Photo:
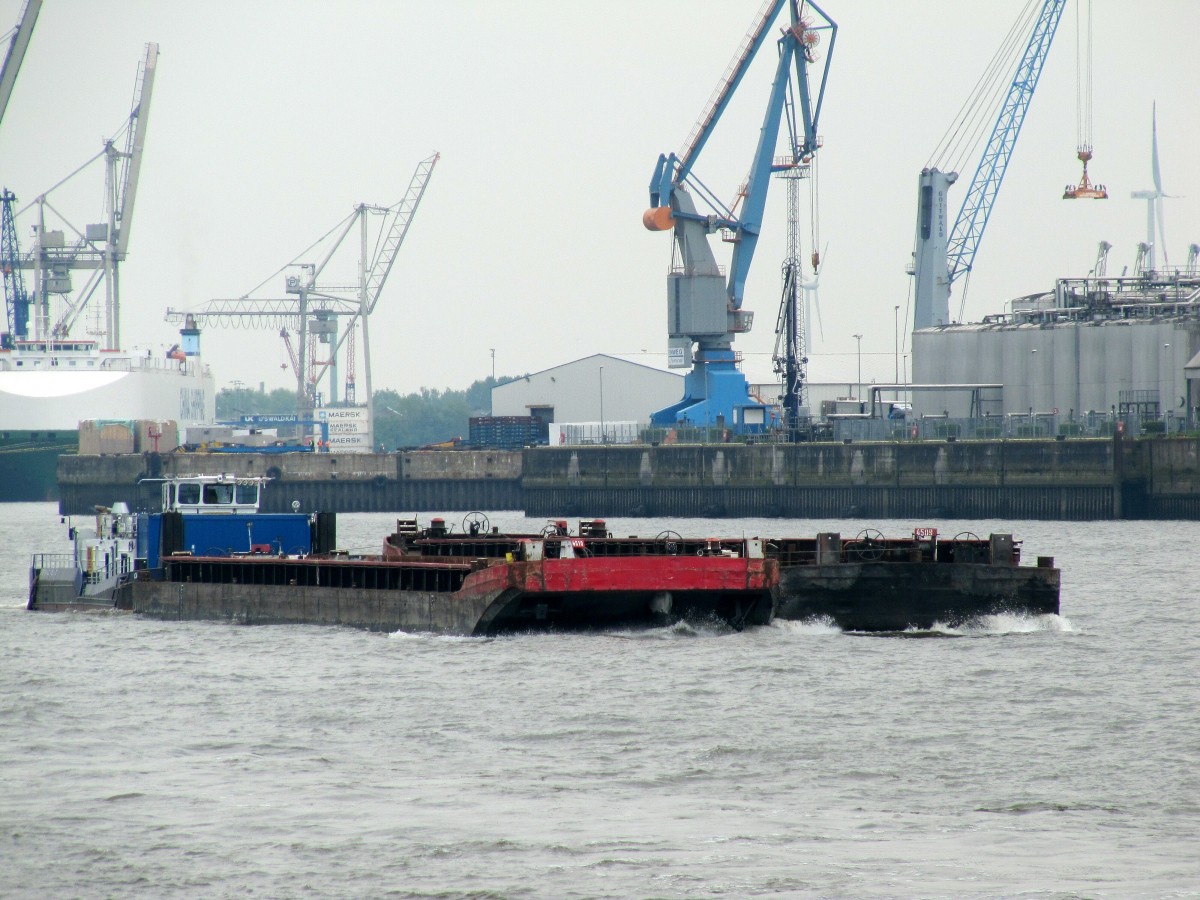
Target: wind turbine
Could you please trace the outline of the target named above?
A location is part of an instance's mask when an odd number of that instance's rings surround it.
[[[1164,266],[1169,266],[1169,262],[1165,242],[1161,199],[1174,196],[1165,194],[1162,189],[1158,152],[1156,114],[1156,103],[1152,107],[1152,171],[1153,189],[1135,191],[1130,194],[1133,199],[1145,199],[1147,203],[1147,247],[1145,263],[1147,271],[1156,271],[1155,254],[1156,247],[1161,246]],[[1157,222],[1157,240],[1156,237],[1156,220]]]

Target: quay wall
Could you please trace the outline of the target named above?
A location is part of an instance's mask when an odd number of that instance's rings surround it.
[[[766,445],[712,445],[656,447],[556,448],[526,454],[523,481],[526,513],[537,516],[559,514],[740,517],[767,516],[810,518],[974,518],[1113,519],[1116,492],[1113,441],[1072,441],[1015,441]]]
[[[159,488],[151,479],[173,474],[235,473],[272,476],[264,509],[290,512],[294,500],[303,511],[404,512],[517,509],[533,516],[666,516],[856,518],[1200,519],[1200,437],[1163,438],[1111,439],[872,442],[762,445],[736,444],[530,448],[523,451],[417,451],[371,454],[326,454],[188,453],[60,457],[58,471],[61,512],[74,515],[123,499],[135,508],[156,508]]]

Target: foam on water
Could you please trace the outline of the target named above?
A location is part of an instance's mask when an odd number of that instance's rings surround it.
[[[843,633],[841,628],[830,618],[822,616],[801,620],[772,619],[768,627],[790,635],[838,635]]]
[[[936,622],[928,632],[951,636],[986,636],[1035,633],[1042,632],[1069,633],[1075,630],[1068,619],[1060,615],[1050,614],[1035,615],[1020,613],[1001,613],[974,617],[956,626]],[[907,633],[921,633],[924,629],[909,629]]]
[[[386,634],[389,640],[402,641],[413,641],[427,643],[433,642],[452,643],[474,643],[487,642],[493,638],[485,636],[459,635],[447,635],[430,632],[412,632],[400,630]]]

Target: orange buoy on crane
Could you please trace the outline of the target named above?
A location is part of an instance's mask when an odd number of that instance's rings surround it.
[[[648,209],[643,213],[643,224],[646,229],[652,231],[666,231],[674,228],[674,219],[670,206],[661,206]]]

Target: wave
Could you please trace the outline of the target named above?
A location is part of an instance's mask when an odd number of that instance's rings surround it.
[[[772,619],[767,627],[789,634],[814,635],[830,635],[844,633],[831,617],[819,616],[807,619],[799,620]]]
[[[1070,621],[1061,615],[1049,614],[1001,613],[973,617],[955,626],[937,622],[928,631],[932,633],[954,636],[987,636],[1044,632],[1059,633],[1071,633],[1076,631]]]

